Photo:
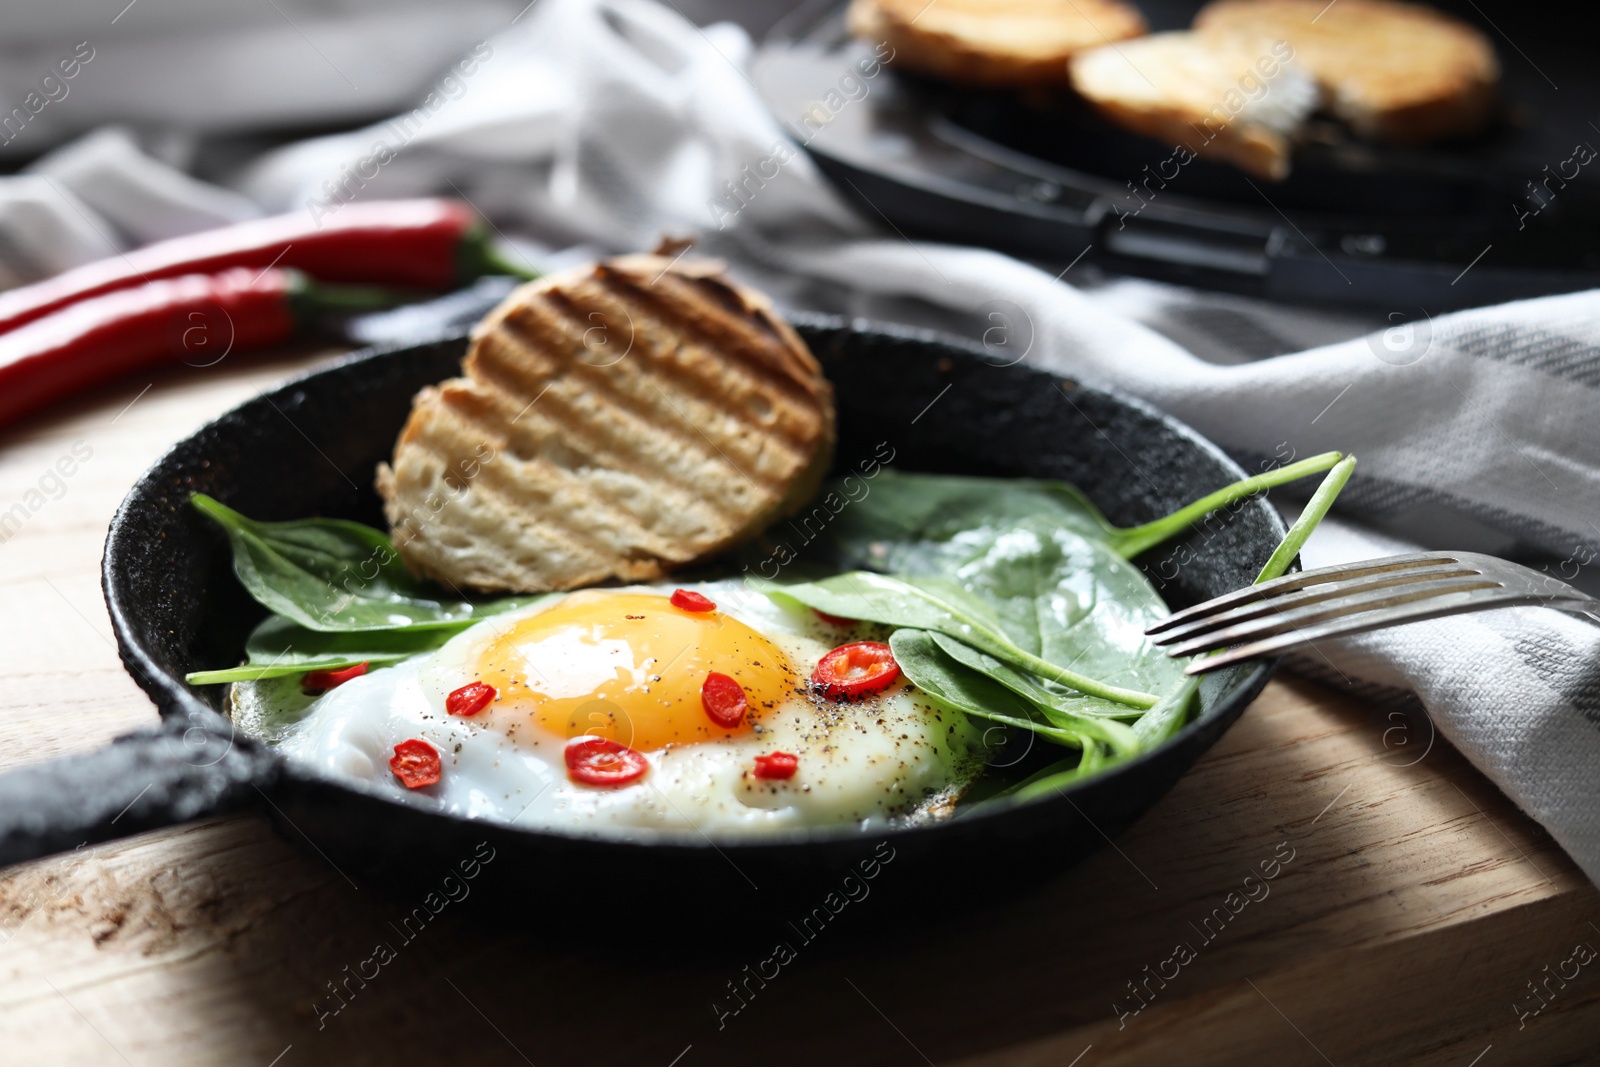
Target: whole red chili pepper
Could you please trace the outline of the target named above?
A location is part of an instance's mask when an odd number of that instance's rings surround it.
[[[155,243],[124,254],[80,266],[36,283],[0,293],[0,332],[9,331],[81,300],[155,280],[193,274],[214,274],[237,266],[261,270],[273,265],[300,270],[323,282],[355,282],[436,290],[453,289],[484,274],[530,274],[497,259],[474,213],[463,203],[440,199],[352,202],[320,220],[307,210],[256,220]]]
[[[184,361],[201,367],[215,363],[229,352],[284,342],[327,311],[389,306],[396,295],[380,289],[315,285],[299,272],[280,269],[256,270],[240,268],[213,275],[195,274],[156,281],[74,303],[25,326],[0,335],[0,425],[107,378],[147,365]]]

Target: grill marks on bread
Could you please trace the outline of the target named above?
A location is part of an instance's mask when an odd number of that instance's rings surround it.
[[[832,391],[805,345],[759,296],[731,285],[715,265],[633,255],[522,287],[479,326],[463,366],[464,377],[419,393],[390,467],[380,469],[379,484],[401,556],[418,573],[478,589],[532,591],[573,588],[612,578],[646,580],[738,544],[812,496],[832,457],[833,421]],[[452,492],[436,492],[447,473],[486,442],[495,457]],[[407,521],[419,508],[425,521]]]

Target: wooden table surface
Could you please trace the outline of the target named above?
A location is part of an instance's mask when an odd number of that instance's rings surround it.
[[[651,911],[645,886],[635,915],[595,917],[576,899],[564,914],[443,915],[332,1014],[328,994],[414,904],[350,882],[252,816],[219,819],[111,843],[0,873],[0,1063],[273,1066],[449,1062],[495,1064],[931,1063],[1106,1067],[1113,1064],[1425,1064],[1490,1067],[1600,1062],[1600,966],[1578,966],[1580,945],[1600,946],[1600,898],[1560,849],[1442,740],[1326,688],[1289,678],[1273,684],[1224,739],[1133,829],[1064,876],[1003,906],[968,907],[952,899],[946,921],[890,940],[822,936],[718,1025],[739,961],[682,958],[630,966],[625,950],[675,918]],[[90,749],[155,719],[153,708],[118,664],[99,588],[98,565],[107,520],[132,482],[174,440],[265,386],[330,353],[299,350],[131,381],[0,436],[0,513],[22,502],[27,518],[0,545],[0,768]],[[614,932],[588,952],[552,946],[548,931],[588,921]],[[75,446],[90,456],[59,481],[49,473]],[[1265,862],[1277,877],[1245,883]]]

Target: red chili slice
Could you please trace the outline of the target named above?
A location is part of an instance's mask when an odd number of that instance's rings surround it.
[[[364,662],[344,668],[308,671],[302,678],[302,690],[309,694],[330,690],[354,678],[366,674],[369,668],[369,662]]]
[[[490,703],[497,694],[497,689],[482,682],[472,682],[453,691],[447,696],[445,704],[448,714],[463,717],[475,715]]]
[[[752,773],[755,778],[769,780],[785,780],[794,776],[798,766],[798,759],[795,755],[779,751],[769,754],[759,755],[754,758],[754,767]]]
[[[646,773],[649,765],[641,753],[609,738],[585,737],[573,741],[566,747],[564,754],[570,778],[580,784],[608,787],[620,786],[635,781]]]
[[[731,729],[741,724],[748,709],[747,695],[735,679],[719,672],[709,672],[702,686],[701,695],[703,708],[710,719],[720,726]]]
[[[847,627],[856,625],[857,620],[841,617],[824,612],[819,609],[813,608],[813,612],[816,617],[823,622],[832,626]]]
[[[394,746],[394,755],[389,762],[394,775],[410,790],[433,785],[440,781],[442,772],[439,753],[431,744],[413,737]]]
[[[686,611],[698,613],[710,612],[716,609],[716,603],[700,593],[679,588],[671,594],[670,601],[674,606]]]
[[[812,675],[811,682],[824,696],[835,700],[850,699],[887,688],[899,677],[901,672],[889,645],[881,642],[854,642],[837,647],[822,657]]]

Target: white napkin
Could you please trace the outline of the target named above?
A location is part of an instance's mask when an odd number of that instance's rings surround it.
[[[235,186],[267,211],[353,194],[367,197],[438,193],[463,196],[533,248],[649,248],[663,233],[688,234],[788,305],[938,326],[982,342],[999,361],[1018,359],[1138,394],[1203,431],[1248,467],[1339,448],[1362,459],[1334,520],[1306,548],[1308,566],[1428,547],[1542,554],[1555,577],[1583,581],[1600,539],[1600,293],[1581,293],[1450,315],[1393,330],[1361,314],[1285,308],[1135,280],[1105,280],[1082,266],[1063,279],[996,252],[907,241],[874,212],[849,209],[761,103],[745,72],[751,43],[736,26],[696,27],[652,0],[543,0],[479,50],[458,89],[388,123],[294,145],[255,161]],[[1324,643],[1295,663],[1336,685],[1381,698],[1412,693],[1430,718],[1398,739],[1385,720],[1373,724],[1375,757],[1399,763],[1425,758],[1434,726],[1551,833],[1594,881],[1600,871],[1600,627],[1545,609],[1507,609]],[[358,184],[343,179],[381,143],[397,154]]]
[[[106,227],[95,221],[91,211],[75,195],[41,176],[0,178],[0,289],[23,285],[120,250],[118,243],[101,233]]]
[[[145,155],[126,130],[108,126],[34,163],[27,171],[55,180],[114,227],[132,247],[260,216],[261,210],[243,195],[194,179]]]

